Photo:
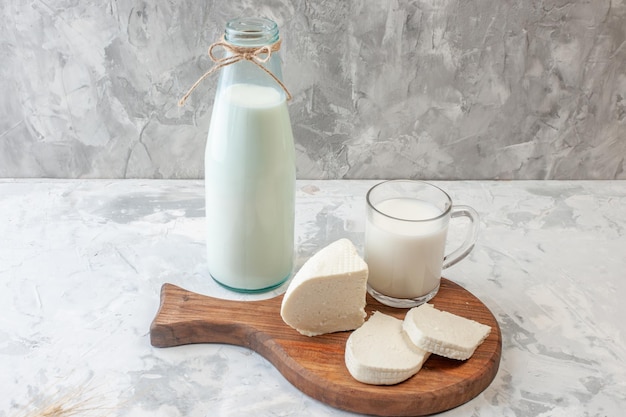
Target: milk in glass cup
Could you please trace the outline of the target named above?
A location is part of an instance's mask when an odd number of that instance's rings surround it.
[[[474,247],[478,230],[478,213],[470,206],[454,205],[448,194],[440,188],[426,182],[407,180],[393,180],[380,183],[369,190],[366,200],[365,260],[369,267],[368,292],[379,302],[393,307],[408,308],[420,305],[432,299],[439,290],[442,270],[455,264],[468,255]],[[464,241],[461,246],[447,255],[444,253],[448,228],[451,218],[466,217],[471,221]]]

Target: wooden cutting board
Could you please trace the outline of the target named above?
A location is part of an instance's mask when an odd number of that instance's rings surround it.
[[[492,327],[490,335],[467,361],[458,361],[432,355],[417,374],[403,383],[391,386],[378,386],[363,384],[352,378],[344,364],[345,344],[350,332],[342,332],[313,337],[304,336],[285,324],[280,315],[282,296],[260,301],[233,301],[213,298],[188,291],[170,284],[164,284],[161,291],[161,304],[150,330],[151,344],[156,347],[167,347],[196,343],[224,343],[247,347],[268,359],[290,383],[311,397],[337,408],[359,413],[383,416],[420,416],[445,411],[469,401],[485,389],[494,378],[498,369],[501,355],[501,332],[495,317],[481,301],[459,285],[443,278],[439,293],[431,302],[436,308],[475,320]],[[381,304],[368,295],[366,309],[369,315],[375,310],[403,319],[407,310],[391,308]]]

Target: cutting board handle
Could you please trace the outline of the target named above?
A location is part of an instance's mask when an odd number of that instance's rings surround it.
[[[150,336],[151,344],[156,347],[169,347],[187,344],[208,343],[224,343],[242,346],[256,350],[260,335],[272,335],[286,330],[283,322],[269,321],[263,311],[269,308],[274,315],[280,309],[281,297],[267,300],[245,302],[220,299],[191,292],[172,284],[166,283],[161,287],[161,297],[159,309],[150,327]]]

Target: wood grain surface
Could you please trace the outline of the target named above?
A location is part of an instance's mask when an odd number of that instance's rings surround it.
[[[351,377],[344,363],[345,344],[350,332],[342,332],[312,337],[302,335],[284,323],[280,315],[282,296],[260,301],[233,301],[213,298],[188,291],[170,284],[164,284],[161,291],[161,304],[150,329],[151,344],[156,347],[167,347],[196,343],[224,343],[247,347],[269,360],[289,382],[309,396],[339,409],[366,414],[384,416],[418,416],[436,413],[456,407],[472,399],[485,389],[494,378],[499,367],[501,351],[501,333],[496,318],[481,301],[459,285],[442,277],[440,291],[431,302],[435,307],[491,326],[491,333],[467,361],[459,361],[432,355],[416,375],[404,382],[391,386],[377,386],[360,383]],[[366,309],[369,315],[375,310],[403,319],[407,310],[388,307],[379,303],[368,295]]]

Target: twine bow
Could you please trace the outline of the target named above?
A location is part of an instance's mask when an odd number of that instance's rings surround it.
[[[238,46],[228,42],[223,38],[219,41],[211,44],[208,50],[208,55],[215,64],[214,66],[197,80],[183,97],[179,100],[178,105],[182,107],[188,98],[198,85],[206,78],[218,70],[226,66],[231,65],[243,60],[251,62],[268,74],[285,92],[288,102],[292,97],[286,86],[279,80],[280,79],[263,65],[270,60],[272,52],[280,51],[281,39],[270,45],[266,45],[259,48]],[[231,53],[225,57],[217,58],[214,54],[214,48],[220,47]]]

